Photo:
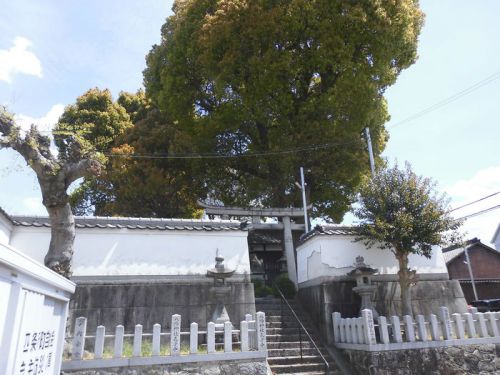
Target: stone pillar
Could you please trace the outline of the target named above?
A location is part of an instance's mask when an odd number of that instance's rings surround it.
[[[296,265],[295,254],[295,249],[294,249],[290,217],[287,216],[283,217],[284,233],[284,246],[285,254],[287,262],[287,270],[289,279],[296,285],[298,284]]]

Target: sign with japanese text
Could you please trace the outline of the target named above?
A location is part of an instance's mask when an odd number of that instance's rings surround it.
[[[14,374],[23,375],[55,374],[57,366],[55,364],[62,358],[56,358],[57,350],[62,343],[59,343],[60,338],[61,320],[64,315],[63,304],[59,301],[54,299],[49,296],[26,290],[22,290],[24,303],[18,343],[16,351],[16,358]]]

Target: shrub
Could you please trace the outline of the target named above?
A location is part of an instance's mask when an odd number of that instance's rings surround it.
[[[255,297],[265,297],[269,295],[273,295],[274,293],[273,289],[265,285],[264,285],[263,281],[259,279],[255,279],[254,281],[253,279]]]
[[[280,275],[275,279],[274,283],[282,292],[286,299],[292,299],[295,297],[296,293],[296,289],[294,284],[288,277],[288,275],[289,274],[285,273]],[[273,293],[275,296],[279,296],[278,290],[274,287],[273,288]]]

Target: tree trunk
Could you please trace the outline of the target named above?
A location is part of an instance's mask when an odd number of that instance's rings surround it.
[[[401,293],[401,305],[402,315],[408,315],[413,316],[411,301],[411,285],[413,281],[412,274],[408,267],[408,254],[402,254],[397,256],[398,261],[399,265],[399,273],[398,271],[400,289]]]
[[[44,260],[45,265],[56,272],[67,278],[71,277],[71,265],[75,235],[75,223],[71,208],[69,201],[69,197],[66,192],[67,188],[67,176],[62,170],[58,174],[47,176],[38,176],[38,179],[42,193],[44,205],[47,209],[51,226],[51,238],[49,248]]]
[[[71,262],[73,254],[73,247],[75,235],[75,224],[73,215],[71,210],[70,203],[65,203],[67,204],[52,206],[46,206],[48,212],[51,225],[51,239],[49,249],[44,260],[45,265],[51,269],[67,278],[71,277]]]

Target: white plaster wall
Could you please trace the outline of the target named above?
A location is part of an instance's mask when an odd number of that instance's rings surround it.
[[[247,239],[247,231],[174,231],[115,229],[77,229],[72,267],[74,276],[121,275],[205,275],[208,268],[214,267],[217,247],[225,258],[226,266],[236,269],[237,273],[250,273]],[[42,262],[48,248],[50,239],[50,228],[16,227],[12,233],[11,244],[35,259]]]
[[[380,274],[397,274],[398,270],[398,266],[397,261],[392,253],[388,250],[381,250],[375,247],[368,249],[364,246],[362,242],[353,242],[354,237],[350,236],[342,236],[317,236],[312,238],[297,248],[298,283],[300,283],[320,277],[327,276],[345,276],[349,271],[353,269],[353,265],[357,256],[363,256],[366,264],[378,269]],[[414,269],[419,273],[424,273],[447,274],[447,270],[445,262],[440,249],[437,248],[433,251],[431,259],[416,255],[410,255],[409,260],[409,266]]]
[[[4,244],[8,246],[10,238],[13,225],[11,223],[1,212],[0,215],[0,244]]]

